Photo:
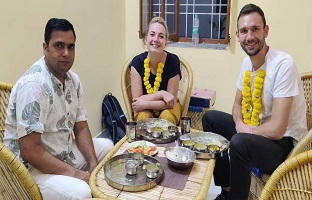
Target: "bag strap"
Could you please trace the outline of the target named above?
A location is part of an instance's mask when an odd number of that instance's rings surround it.
[[[117,134],[118,136],[117,125],[115,118],[112,122],[113,126],[111,127],[113,127],[112,130],[112,138],[114,145],[117,143]]]
[[[117,128],[120,128],[123,131],[120,131],[117,129],[117,132],[121,139],[125,135],[126,127],[125,129],[127,119],[126,118],[122,110],[118,101],[114,96],[110,96],[109,100],[113,109],[114,118],[116,119],[117,124]]]
[[[105,96],[102,103],[102,128],[104,128],[105,122],[106,115],[107,116],[113,116],[113,109],[109,103],[107,102],[109,97],[112,94],[110,93],[109,93],[106,95]],[[112,123],[109,123],[110,126],[112,126]]]
[[[125,127],[125,124],[127,121],[126,117],[116,97],[114,96],[110,93],[109,94],[109,99],[112,103],[113,107],[114,106],[113,110],[116,111],[118,115],[117,120],[120,120]]]
[[[104,98],[104,100],[102,106],[102,113],[103,111],[102,119],[102,123],[105,124],[104,122],[105,120],[107,121],[107,125],[111,125],[112,126],[107,128],[111,128],[112,131],[109,132],[111,132],[111,136],[114,144],[116,143],[117,133],[117,123],[113,113],[113,110],[108,100]],[[105,111],[105,107],[108,112],[107,114]]]

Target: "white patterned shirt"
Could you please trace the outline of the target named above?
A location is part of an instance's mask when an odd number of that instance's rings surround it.
[[[46,64],[44,56],[27,70],[25,74],[18,80],[12,90],[7,111],[6,124],[6,129],[4,135],[4,144],[21,159],[19,145],[19,138],[33,132],[41,133],[41,143],[44,148],[60,160],[68,159],[72,142],[71,134],[75,123],[81,121],[87,121],[87,115],[83,102],[82,87],[79,77],[71,70],[66,73],[64,86],[49,70]]]

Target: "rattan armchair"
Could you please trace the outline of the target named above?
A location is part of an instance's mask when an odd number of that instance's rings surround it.
[[[8,83],[0,82],[0,189],[0,199],[20,199],[27,200],[25,199],[42,200],[41,195],[38,187],[29,173],[27,169],[21,161],[2,143],[3,139],[5,126],[6,110],[8,103],[11,90],[13,85]]]
[[[190,100],[193,83],[193,74],[192,70],[190,66],[183,58],[179,56],[180,61],[181,65],[181,69],[182,79],[180,80],[179,87],[178,97],[182,106],[182,116],[186,116],[187,114],[189,104]],[[130,71],[130,67],[133,57],[131,57],[125,64],[122,71],[121,80],[121,87],[124,101],[127,113],[128,122],[129,121],[133,121],[133,111],[131,105],[132,100],[131,85]]]
[[[301,76],[301,80],[303,84],[304,94],[307,106],[307,111],[306,115],[307,123],[308,130],[310,130],[297,144],[287,157],[289,158],[298,154],[312,149],[312,72],[307,72],[309,73],[302,73]],[[249,198],[249,200],[258,199],[266,183],[269,179],[271,175],[269,174],[263,174],[262,178],[260,178],[253,173],[252,173],[250,189]]]
[[[301,75],[301,79],[303,84],[304,94],[307,106],[307,114],[306,112],[307,118],[307,126],[309,131],[312,127],[312,72],[308,72],[306,73],[302,73]]]
[[[304,152],[285,160],[273,173],[265,185],[262,191],[259,199],[264,200],[272,199],[281,200],[288,200],[295,199],[293,200],[302,199],[312,199],[312,150]]]

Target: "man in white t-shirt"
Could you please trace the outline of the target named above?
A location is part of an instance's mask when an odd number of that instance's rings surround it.
[[[70,70],[73,64],[75,56],[75,45],[76,37],[74,29],[71,23],[65,19],[60,19],[52,18],[47,22],[45,30],[45,41],[43,45],[44,56],[31,66],[28,70],[17,82],[12,90],[7,111],[6,126],[4,137],[4,144],[24,162],[33,178],[40,190],[43,199],[57,199],[61,200],[70,199],[80,199],[91,198],[91,191],[88,184],[90,174],[99,162],[109,151],[113,147],[113,143],[109,139],[99,138],[92,139],[87,120],[87,114],[84,106],[82,85],[79,78],[74,72]],[[75,139],[71,138],[74,132]]]
[[[214,174],[214,180],[216,185],[222,187],[222,193],[217,196],[216,200],[235,199],[243,200],[248,198],[251,178],[251,170],[254,167],[265,173],[272,173],[285,159],[297,141],[300,140],[307,131],[306,112],[306,107],[301,80],[297,69],[292,57],[285,53],[276,50],[270,47],[266,44],[265,39],[268,35],[269,28],[266,22],[264,14],[260,7],[252,4],[248,4],[243,7],[238,17],[237,24],[237,39],[241,46],[248,56],[244,59],[239,77],[237,83],[237,90],[232,111],[232,115],[218,111],[209,111],[202,117],[203,127],[204,131],[214,132],[222,135],[230,141],[230,145],[229,156],[225,156],[217,159]]]

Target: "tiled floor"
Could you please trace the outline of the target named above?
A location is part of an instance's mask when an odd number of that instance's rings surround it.
[[[214,184],[214,181],[212,177],[212,180],[210,184],[210,185],[206,199],[207,200],[213,200],[219,193],[220,195],[221,190],[220,187],[216,187]]]

